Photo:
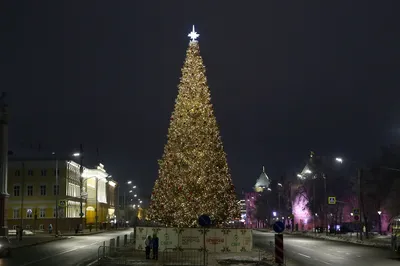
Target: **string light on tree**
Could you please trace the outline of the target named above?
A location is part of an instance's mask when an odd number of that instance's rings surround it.
[[[159,162],[159,173],[153,189],[149,211],[150,218],[170,226],[188,227],[196,225],[199,215],[208,214],[218,225],[240,217],[240,211],[222,143],[210,99],[210,92],[208,87],[202,58],[200,54],[199,44],[196,40],[199,36],[193,25],[192,32],[188,35],[191,39],[187,50],[175,106],[171,118],[167,141],[162,158]]]

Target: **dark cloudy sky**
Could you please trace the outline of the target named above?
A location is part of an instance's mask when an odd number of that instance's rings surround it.
[[[270,177],[275,178],[285,173],[292,174],[300,169],[310,150],[327,155],[342,155],[361,161],[373,154],[381,144],[398,142],[400,133],[400,32],[399,1],[264,1],[190,1],[8,1],[0,3],[0,88],[9,93],[10,117],[10,148],[20,154],[27,151],[29,143],[40,144],[44,150],[56,150],[66,154],[84,144],[88,163],[96,160],[96,146],[107,169],[120,180],[135,180],[145,194],[149,194],[157,175],[157,160],[161,157],[188,42],[187,35],[194,23],[200,35],[200,48],[205,63],[215,111],[236,187],[250,189],[264,164]]]

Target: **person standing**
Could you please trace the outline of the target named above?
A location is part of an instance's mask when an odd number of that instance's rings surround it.
[[[152,240],[150,235],[148,235],[145,241],[145,247],[146,259],[150,259],[150,252],[151,248]]]
[[[158,253],[159,243],[159,239],[155,233],[153,236],[152,243],[153,255],[153,259],[158,260]]]

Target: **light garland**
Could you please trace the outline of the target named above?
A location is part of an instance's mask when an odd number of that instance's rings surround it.
[[[218,224],[224,223],[240,217],[240,211],[231,177],[229,171],[224,150],[210,100],[210,94],[205,74],[205,69],[201,56],[198,42],[191,41],[188,48],[180,82],[178,95],[175,104],[175,108],[171,117],[167,143],[165,147],[163,156],[159,163],[159,176],[154,186],[149,211],[150,219],[172,226],[186,227],[195,226],[199,215],[208,214]]]

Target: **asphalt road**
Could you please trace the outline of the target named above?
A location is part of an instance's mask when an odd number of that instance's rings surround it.
[[[13,250],[11,258],[0,258],[0,266],[30,266],[39,265],[44,266],[50,265],[54,266],[73,265],[75,266],[84,261],[97,259],[98,249],[103,243],[103,241],[109,241],[109,239],[121,236],[120,240],[123,244],[123,235],[128,233],[128,242],[129,240],[129,234],[132,230],[132,229],[124,231],[119,231],[107,232],[99,234],[83,236],[75,236],[69,239],[61,240],[30,247],[25,247]]]
[[[284,243],[285,255],[288,260],[288,265],[309,266],[307,265],[324,266],[330,265],[357,266],[396,266],[400,266],[400,256],[395,254],[390,250],[372,247],[363,246],[349,243],[310,238],[296,235],[284,235]],[[274,241],[274,234],[254,230],[253,237],[255,248],[259,248],[272,250]]]

